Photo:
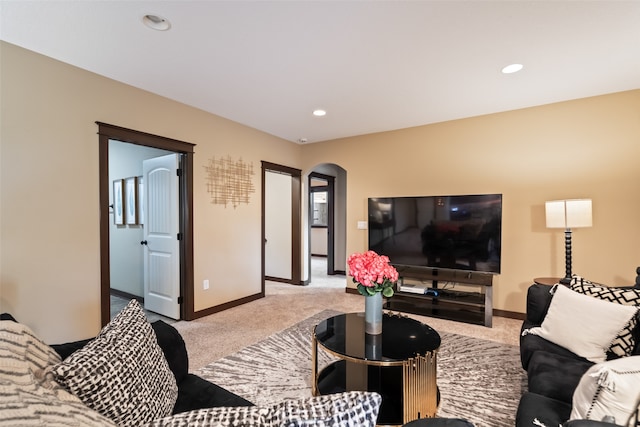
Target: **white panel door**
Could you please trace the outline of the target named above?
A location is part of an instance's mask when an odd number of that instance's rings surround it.
[[[276,278],[291,280],[292,274],[292,176],[266,170],[265,176],[265,276]]]
[[[144,261],[144,305],[146,309],[174,319],[180,319],[180,307],[178,300],[180,293],[180,258],[178,234],[179,230],[179,183],[177,173],[179,162],[178,154],[172,154],[143,161],[144,193],[144,223],[143,227]]]

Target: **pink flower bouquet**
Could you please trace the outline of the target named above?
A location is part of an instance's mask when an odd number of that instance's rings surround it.
[[[396,269],[389,264],[389,258],[386,256],[382,256],[373,251],[368,251],[364,253],[355,253],[349,256],[347,262],[349,269],[349,273],[353,278],[353,282],[357,284],[357,288],[360,294],[364,296],[370,296],[380,292],[387,298],[392,297],[394,293],[393,286],[398,281],[398,273]]]

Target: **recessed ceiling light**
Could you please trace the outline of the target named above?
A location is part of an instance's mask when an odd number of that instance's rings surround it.
[[[155,30],[161,31],[165,31],[171,29],[171,23],[166,19],[160,16],[151,14],[147,14],[142,19],[144,24],[148,27]]]
[[[515,63],[507,66],[506,66],[501,70],[503,74],[510,74],[515,73],[523,69],[523,65],[521,64]]]
[[[313,115],[317,117],[321,117],[326,115],[327,114],[325,110],[321,109],[317,109],[313,111]]]

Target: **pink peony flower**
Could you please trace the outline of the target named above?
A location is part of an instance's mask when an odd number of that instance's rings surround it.
[[[349,273],[353,278],[354,283],[357,283],[359,292],[364,295],[372,295],[378,292],[382,292],[385,297],[391,297],[393,294],[393,285],[398,281],[398,272],[393,266],[389,264],[390,260],[387,256],[379,255],[375,252],[370,250],[364,253],[355,253],[349,256],[347,262],[349,269]]]

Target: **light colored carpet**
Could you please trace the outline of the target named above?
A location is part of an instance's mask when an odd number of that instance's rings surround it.
[[[441,394],[441,401],[438,411],[439,417],[463,417],[474,423],[476,427],[510,427],[514,425],[517,405],[526,384],[526,376],[519,363],[519,352],[517,347],[461,335],[441,332],[442,343],[438,353],[438,384]],[[338,313],[333,310],[325,310],[263,340],[206,366],[195,373],[259,405],[267,405],[277,403],[287,398],[311,397],[311,336],[314,326],[322,320]],[[319,366],[324,367],[335,359],[320,349],[318,355]]]
[[[266,290],[266,297],[252,302],[192,321],[180,321],[172,324],[178,329],[185,340],[190,360],[190,370],[195,371],[218,359],[236,352],[269,336],[324,310],[334,310],[346,313],[364,311],[363,296],[345,293],[346,277],[340,276],[345,285],[341,288],[316,286],[297,286],[267,281]],[[439,332],[448,332],[517,346],[519,342],[519,330],[522,323],[520,320],[494,317],[492,328],[430,317],[408,314],[408,316],[428,324]]]
[[[195,371],[218,359],[236,352],[269,336],[324,310],[335,310],[341,312],[364,312],[364,301],[361,295],[345,293],[348,278],[344,276],[327,276],[324,272],[327,259],[312,257],[312,278],[310,286],[298,286],[274,282],[267,282],[264,298],[192,321],[179,321],[173,324],[179,331],[185,340],[189,356],[189,371]],[[408,316],[428,324],[439,332],[449,332],[519,346],[520,320],[498,317],[494,317],[492,328],[430,317],[408,314]]]

